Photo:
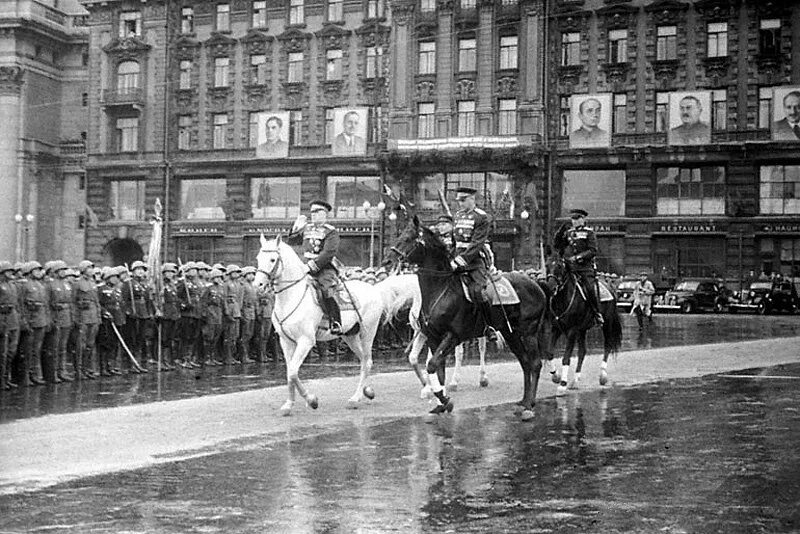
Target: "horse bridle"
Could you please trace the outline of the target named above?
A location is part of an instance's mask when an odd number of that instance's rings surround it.
[[[265,275],[269,281],[269,284],[275,295],[287,290],[302,281],[306,279],[307,274],[295,280],[289,281],[280,281],[275,278],[279,267],[283,265],[283,261],[279,249],[266,249],[262,248],[259,252],[274,252],[277,256],[277,261],[269,272],[257,267],[257,271]],[[276,284],[281,283],[287,284],[286,286],[279,289],[275,289]]]

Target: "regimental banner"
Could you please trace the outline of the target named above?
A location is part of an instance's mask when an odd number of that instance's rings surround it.
[[[453,150],[465,148],[483,148],[502,149],[513,148],[521,145],[519,138],[514,136],[479,136],[477,137],[456,137],[424,139],[404,139],[388,140],[388,148],[401,151]]]
[[[171,231],[172,235],[179,236],[189,236],[193,235],[204,236],[225,235],[225,228],[220,226],[198,225],[171,225]]]
[[[800,234],[800,223],[767,223],[760,225],[757,231],[763,233],[773,233],[796,234]]]

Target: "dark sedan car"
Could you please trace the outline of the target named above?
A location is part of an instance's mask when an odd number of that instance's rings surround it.
[[[742,291],[736,300],[730,304],[730,311],[734,313],[740,311],[754,311],[759,314],[780,313],[795,313],[800,307],[800,299],[795,285],[788,280],[779,282],[765,281],[752,282],[748,288]]]
[[[705,310],[712,311],[719,313],[727,309],[729,298],[729,292],[719,280],[713,279],[686,279],[681,281],[665,294],[663,299],[655,306],[655,310],[672,311],[679,311],[683,313],[692,313]]]

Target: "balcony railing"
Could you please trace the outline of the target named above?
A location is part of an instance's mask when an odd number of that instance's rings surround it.
[[[138,88],[124,88],[122,89],[104,89],[102,93],[101,104],[105,106],[144,106],[144,94],[142,89]]]
[[[89,14],[68,14],[58,9],[37,0],[18,0],[16,1],[0,1],[0,18],[7,19],[23,19],[34,20],[47,26],[53,27],[66,32],[76,32],[85,33],[84,27]]]

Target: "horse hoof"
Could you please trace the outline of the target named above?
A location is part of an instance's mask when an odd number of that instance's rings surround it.
[[[425,423],[428,424],[432,424],[436,421],[437,417],[437,415],[429,413],[425,415]]]
[[[293,406],[291,402],[292,401],[287,401],[280,409],[279,411],[280,415],[285,417],[291,415],[292,408]]]
[[[430,399],[433,395],[430,386],[425,385],[421,390],[420,395],[420,399],[425,400]]]
[[[533,419],[534,418],[534,414],[532,410],[526,409],[522,411],[521,416],[521,420],[524,421],[529,421]]]
[[[363,389],[363,394],[367,399],[372,400],[375,398],[375,394],[374,389],[370,386],[365,386]]]
[[[563,396],[566,394],[567,390],[567,389],[566,385],[559,385],[557,389],[556,395],[559,396]]]
[[[431,410],[429,414],[433,415],[437,415],[445,413],[451,413],[454,408],[454,404],[449,399],[446,404],[442,404],[438,405]]]
[[[572,382],[568,387],[569,390],[578,390],[579,388],[579,384],[576,382]]]
[[[489,382],[488,378],[484,377],[482,377],[479,382],[480,387],[488,387],[489,383]]]
[[[451,384],[447,387],[448,391],[453,392],[458,391],[458,384],[454,384]]]
[[[348,400],[347,404],[347,408],[350,409],[354,410],[358,408],[359,407],[359,403],[358,402],[351,399],[352,400]]]
[[[554,372],[552,373],[551,374],[551,379],[553,383],[558,384],[561,382],[559,374]]]
[[[314,410],[318,409],[319,403],[317,396],[313,394],[309,394],[307,398],[307,404],[310,408]]]
[[[607,374],[604,370],[600,375],[599,382],[601,386],[606,386],[608,382],[608,376]]]

